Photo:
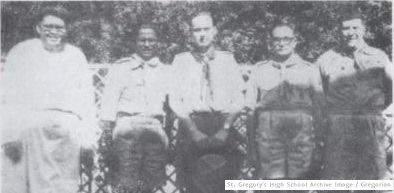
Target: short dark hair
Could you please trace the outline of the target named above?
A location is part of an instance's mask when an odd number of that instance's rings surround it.
[[[155,28],[155,25],[151,23],[145,23],[141,25],[140,26],[136,32],[137,37],[138,36],[140,31],[143,29],[150,29],[154,31],[156,35],[157,38],[159,38],[159,34],[157,28],[156,26]]]
[[[349,20],[357,19],[361,19],[363,22],[364,18],[363,15],[360,10],[356,9],[352,8],[354,9],[349,8],[347,9],[345,9],[345,10],[341,16],[340,19],[341,22]]]
[[[45,17],[49,15],[55,16],[63,20],[66,24],[70,23],[71,19],[71,15],[69,11],[63,7],[61,6],[54,6],[50,7],[45,7],[39,11],[39,14],[37,15],[35,23],[37,24],[43,20],[44,18]]]

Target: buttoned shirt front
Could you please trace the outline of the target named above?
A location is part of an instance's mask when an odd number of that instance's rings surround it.
[[[383,81],[384,83],[385,70],[390,62],[386,54],[380,50],[369,46],[365,44],[362,48],[357,50],[351,54],[347,55],[340,51],[329,50],[318,59],[317,64],[319,65],[322,76],[325,92],[328,107],[332,109],[353,110],[378,110],[383,108],[385,101],[384,88]]]
[[[247,92],[247,106],[252,107],[262,107],[266,109],[278,109],[282,110],[295,109],[311,109],[316,102],[320,102],[319,95],[322,91],[320,76],[317,68],[305,61],[296,54],[292,54],[285,62],[277,62],[273,60],[264,61],[257,64],[251,75],[250,82]]]
[[[175,58],[172,67],[172,86],[170,97],[170,104],[172,109],[179,115],[183,115],[184,116],[194,111],[210,111],[235,112],[241,109],[243,105],[243,98],[242,91],[243,81],[237,64],[232,54],[228,52],[215,50],[212,48],[208,53],[203,55],[198,53],[188,52],[178,54]]]
[[[148,61],[143,60],[142,58],[135,54],[129,58],[125,58],[120,60],[110,69],[106,79],[107,80],[102,99],[101,115],[101,119],[110,121],[114,121],[118,112],[124,112],[132,114],[149,115],[163,115],[163,105],[168,89],[167,85],[168,67],[161,63],[157,57],[153,58]]]

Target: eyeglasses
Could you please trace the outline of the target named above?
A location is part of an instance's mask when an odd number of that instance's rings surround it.
[[[285,44],[290,44],[293,40],[294,42],[295,37],[273,37],[272,39],[272,43],[277,44],[281,43],[282,42]]]
[[[54,30],[62,32],[66,30],[65,26],[53,24],[42,24],[41,27],[44,31],[49,31]]]

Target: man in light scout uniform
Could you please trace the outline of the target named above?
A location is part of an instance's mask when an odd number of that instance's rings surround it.
[[[101,117],[104,129],[108,130],[114,127],[113,136],[114,140],[113,145],[113,155],[116,159],[112,163],[111,172],[113,176],[112,182],[116,191],[124,193],[144,192],[150,192],[154,188],[164,184],[165,178],[166,148],[168,141],[167,137],[163,129],[163,105],[167,89],[166,82],[167,67],[162,64],[157,56],[157,48],[158,38],[157,33],[151,25],[142,25],[138,31],[136,45],[137,43],[137,52],[129,57],[118,60],[110,70],[107,76],[107,83],[104,90],[101,109]]]
[[[2,158],[2,192],[13,193],[74,193],[78,191],[79,175],[79,158],[81,145],[90,146],[97,142],[95,135],[95,112],[93,87],[85,56],[80,49],[65,42],[67,31],[69,14],[62,7],[44,8],[38,18],[38,22],[35,28],[40,37],[23,41],[12,48],[8,55],[1,78],[2,102],[1,112],[2,146],[3,153]]]
[[[315,144],[314,135],[315,126],[317,121],[321,120],[319,107],[322,100],[322,91],[320,78],[318,69],[295,53],[295,48],[297,44],[294,28],[292,24],[280,24],[275,26],[271,32],[270,45],[272,52],[270,59],[256,64],[256,68],[252,72],[250,82],[250,86],[247,91],[247,106],[251,107],[254,111],[255,124],[253,128],[249,128],[251,139],[251,153],[257,162],[256,166],[259,170],[259,179],[309,179],[311,174],[310,172],[313,153]]]
[[[178,183],[187,188],[188,192],[195,193],[215,193],[224,192],[224,179],[233,179],[237,176],[239,165],[238,167],[240,157],[236,149],[234,140],[231,139],[229,131],[236,112],[242,109],[242,105],[243,97],[241,88],[243,81],[238,69],[237,64],[231,53],[217,50],[214,45],[214,41],[217,31],[214,25],[210,13],[205,12],[201,12],[191,17],[191,28],[193,40],[193,50],[179,54],[175,58],[173,64],[174,87],[170,96],[170,105],[173,110],[179,119],[178,143],[177,148],[178,157],[177,162],[177,179]]]
[[[391,102],[388,99],[386,83],[391,82],[388,69],[391,65],[388,57],[382,50],[371,47],[364,41],[365,27],[360,13],[356,12],[351,12],[343,17],[341,21],[341,29],[343,41],[341,45],[325,53],[318,59],[317,63],[320,68],[327,106],[328,122],[329,127],[327,139],[325,162],[325,168],[322,179],[351,180],[376,180],[381,179],[384,175],[387,167],[385,151],[383,146],[384,138],[384,125],[381,113],[385,106]]]

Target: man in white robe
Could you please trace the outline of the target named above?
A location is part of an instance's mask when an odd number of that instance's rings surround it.
[[[65,38],[67,31],[67,11],[59,7],[44,9],[39,19],[36,29],[40,37],[23,41],[12,48],[8,54],[1,78],[1,84],[2,96],[0,113],[2,118],[0,127],[2,131],[2,192],[13,193],[74,193],[78,191],[79,173],[79,158],[81,145],[92,147],[89,143],[95,143],[95,128],[94,97],[91,77],[88,71],[85,55],[78,48],[66,43]]]

